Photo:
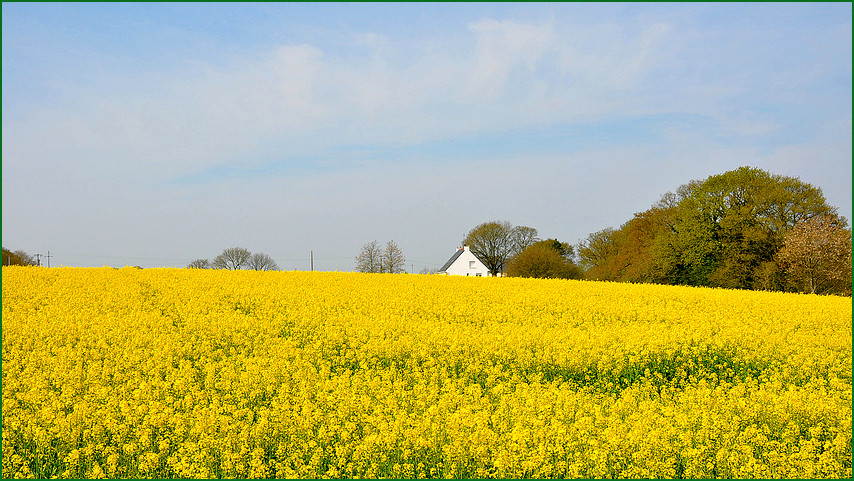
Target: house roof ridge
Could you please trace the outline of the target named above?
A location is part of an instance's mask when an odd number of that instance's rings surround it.
[[[461,256],[464,251],[465,253],[465,246],[459,248],[443,266],[438,272],[444,272]]]

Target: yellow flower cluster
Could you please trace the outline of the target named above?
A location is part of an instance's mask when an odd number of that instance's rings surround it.
[[[2,267],[2,476],[7,477],[139,478],[200,477],[420,478],[511,477],[851,478],[852,312],[850,299],[780,293],[576,281],[379,274],[148,269]]]

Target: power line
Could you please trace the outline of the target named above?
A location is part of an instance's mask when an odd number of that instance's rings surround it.
[[[164,267],[182,267],[187,265],[194,259],[183,258],[144,257],[136,256],[124,256],[93,254],[67,253],[59,252],[55,255],[50,251],[46,254],[35,254],[37,265],[41,265],[42,258],[47,259],[47,265],[50,266],[51,258],[56,257],[63,259],[71,258],[79,261],[84,260],[106,259],[123,261],[128,263],[146,261],[153,263],[160,263]],[[320,257],[314,256],[313,249],[309,252],[309,257],[289,258],[280,258],[275,260],[283,269],[286,265],[307,262],[311,271],[314,269],[315,260],[322,263],[340,261],[352,261],[353,257],[349,256],[345,257],[338,256]],[[442,264],[435,262],[427,262],[415,259],[407,259],[413,272],[415,268],[413,264],[425,267],[436,267]]]
[[[187,258],[160,258],[142,257],[120,256],[114,256],[82,254],[70,254],[60,253],[62,257],[89,258],[121,259],[142,260],[148,260],[171,261],[183,261]]]

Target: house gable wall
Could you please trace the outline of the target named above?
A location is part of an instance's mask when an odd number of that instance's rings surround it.
[[[488,270],[484,264],[469,250],[468,246],[464,246],[464,251],[460,255],[444,272],[450,275],[473,276],[481,276],[485,277],[489,275]]]

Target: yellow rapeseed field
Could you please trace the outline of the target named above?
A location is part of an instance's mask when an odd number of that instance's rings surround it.
[[[421,478],[516,477],[850,478],[852,474],[852,308],[850,298],[696,288],[573,281],[379,274],[148,269],[2,267],[2,476],[7,477],[205,477]]]

